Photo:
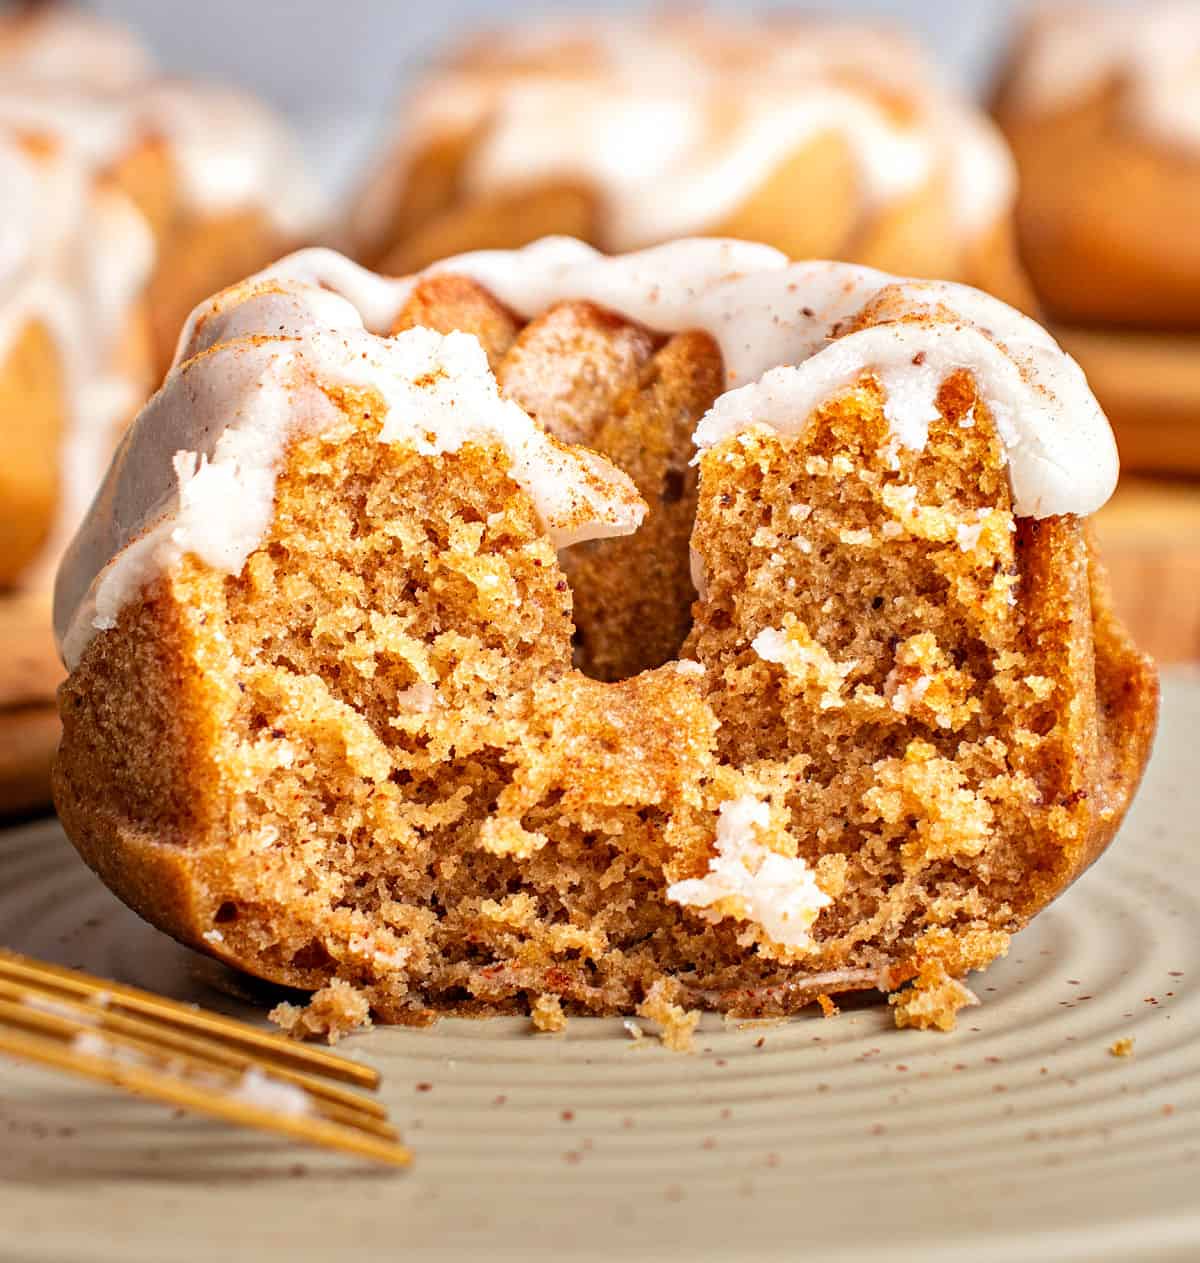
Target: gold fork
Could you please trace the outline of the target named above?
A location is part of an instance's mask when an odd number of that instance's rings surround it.
[[[341,1057],[145,991],[42,962],[0,949],[0,1053],[124,1088],[128,1091],[245,1126],[280,1133],[307,1144],[336,1149],[398,1167],[411,1160],[378,1101],[344,1085],[374,1091],[381,1081],[376,1071]]]

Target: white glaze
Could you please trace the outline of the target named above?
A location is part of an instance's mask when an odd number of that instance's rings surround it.
[[[559,238],[514,251],[477,252],[446,261],[429,270],[474,277],[521,317],[531,318],[566,299],[592,300],[662,333],[704,328],[721,346],[729,387],[696,429],[702,450],[757,424],[795,434],[818,404],[868,372],[880,379],[897,444],[921,447],[939,383],[951,371],[968,369],[993,415],[1007,453],[1016,511],[1025,516],[1092,512],[1116,486],[1117,460],[1112,434],[1079,369],[1039,326],[997,300],[964,286],[894,278],[864,267],[827,263],[792,263],[770,247],[710,239],[684,240],[627,256],[606,256],[577,241]],[[187,549],[234,574],[267,529],[277,462],[289,434],[317,432],[339,416],[313,382],[326,380],[372,386],[396,409],[411,408],[411,422],[443,435],[433,447],[457,445],[453,420],[437,402],[411,395],[413,342],[381,339],[412,292],[417,278],[382,279],[327,249],[300,252],[195,310],[181,336],[174,372],[136,423],[59,573],[55,623],[66,660],[72,667],[98,626],[108,626],[140,587]],[[583,497],[591,510],[589,526],[555,542],[636,530],[627,484],[609,483],[604,495],[587,490],[602,466],[573,470],[557,448],[538,445],[513,405],[500,403],[479,347],[469,356],[454,339],[441,339],[431,354],[473,405],[483,432],[504,444],[549,528]],[[565,479],[566,511],[555,504],[555,478]],[[385,437],[415,439],[385,422]],[[197,476],[197,453],[208,461]]]
[[[768,246],[709,239],[686,240],[613,259],[569,239],[548,239],[519,251],[476,252],[437,264],[431,271],[452,271],[472,276],[527,319],[566,298],[587,298],[664,333],[699,327],[711,333],[722,348],[729,391],[720,397],[695,432],[702,449],[757,422],[793,434],[821,401],[868,370],[878,373],[888,393],[886,411],[901,445],[921,447],[939,382],[956,368],[969,368],[992,412],[1007,450],[1016,512],[1028,517],[1092,513],[1104,503],[1115,488],[1118,464],[1111,430],[1079,367],[1038,324],[996,299],[966,286],[943,282],[903,281],[867,267],[823,262],[793,263]],[[847,325],[871,301],[921,308],[928,316],[919,323],[874,325],[831,338],[833,328]]]
[[[1031,22],[1005,97],[1006,105],[1019,112],[1042,114],[1072,106],[1115,84],[1121,93],[1122,114],[1128,124],[1161,142],[1190,150],[1200,149],[1200,5],[1193,0],[1152,0],[1148,3],[1110,7],[1069,5],[1043,6]]]
[[[249,208],[263,211],[283,235],[296,238],[316,225],[324,209],[315,184],[307,174],[290,133],[278,118],[253,98],[230,89],[160,79],[144,89],[134,102],[143,132],[163,135],[168,140],[188,204],[199,212],[216,213]]]
[[[129,317],[149,279],[155,258],[154,239],[143,217],[126,197],[114,189],[97,191],[88,232],[78,244],[73,270],[78,287],[58,289],[59,299],[70,294],[77,312],[72,328],[52,324],[64,371],[68,409],[59,449],[59,491],[49,535],[21,580],[26,587],[49,588],[58,561],[85,513],[109,463],[118,434],[143,399],[147,383],[138,371],[123,366]]]
[[[439,135],[484,128],[467,164],[463,182],[478,194],[501,191],[542,180],[577,180],[599,191],[604,209],[602,239],[606,250],[621,251],[712,229],[738,208],[785,159],[822,134],[840,135],[854,158],[860,182],[860,210],[866,217],[911,195],[944,172],[950,189],[950,207],[962,239],[970,241],[1007,213],[1015,183],[1007,149],[986,120],[939,88],[935,75],[910,44],[888,30],[840,23],[771,23],[689,14],[686,20],[655,18],[532,23],[490,41],[480,57],[432,77],[405,107],[393,172]],[[359,208],[356,231],[367,239],[385,224],[394,190],[393,173],[384,173]]]
[[[0,129],[26,131],[54,139],[96,178],[145,140],[164,140],[180,182],[183,204],[200,213],[230,212],[250,208],[261,210],[284,233],[293,235],[313,226],[321,208],[315,187],[301,165],[289,133],[278,119],[252,98],[230,89],[163,79],[146,80],[118,93],[91,92],[58,83],[40,83],[0,74]]]
[[[750,91],[727,105],[718,126],[688,94],[650,93],[612,97],[612,85],[553,83],[514,84],[494,110],[487,135],[468,165],[464,180],[471,191],[485,193],[556,179],[575,179],[602,192],[606,212],[605,243],[614,250],[626,250],[691,233],[722,222],[789,156],[823,133],[842,135],[853,151],[862,184],[861,194],[867,214],[916,192],[936,170],[937,148],[932,134],[890,124],[885,112],[864,97],[830,84],[814,84],[780,98],[772,88]]]
[[[32,80],[111,90],[122,88],[146,76],[152,67],[148,51],[128,30],[68,4],[54,3],[0,17],[0,75],[17,74]]]
[[[719,805],[714,855],[705,876],[676,882],[666,888],[667,900],[700,910],[702,915],[717,921],[728,915],[757,923],[771,942],[800,951],[811,946],[811,929],[822,909],[834,902],[817,884],[815,875],[802,857],[784,855],[765,846],[758,838],[758,831],[768,828],[770,817],[768,804],[748,794]]]

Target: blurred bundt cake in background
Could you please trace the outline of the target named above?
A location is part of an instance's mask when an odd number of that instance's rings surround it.
[[[98,486],[121,432],[161,377],[187,312],[201,297],[277,256],[311,232],[317,202],[285,130],[262,106],[238,93],[158,76],[145,49],[126,31],[69,6],[43,2],[0,11],[0,441],[0,596],[5,630],[23,646],[50,645],[49,611],[35,594],[47,592],[59,554]],[[46,670],[47,656],[36,652],[18,684],[0,675],[0,727],[40,722],[39,709],[50,705],[57,675]],[[13,800],[6,792],[7,760],[0,758],[0,809]],[[43,768],[49,768],[45,741],[38,740]]]
[[[1029,294],[1014,257],[1011,229],[1014,179],[1005,143],[985,116],[941,87],[937,73],[905,37],[886,28],[796,18],[754,19],[683,12],[675,15],[535,21],[476,39],[427,76],[399,105],[394,139],[383,149],[350,207],[347,241],[360,259],[389,273],[405,272],[457,251],[516,246],[553,232],[574,235],[610,252],[633,249],[682,235],[715,235],[766,241],[794,258],[846,258],[906,274],[961,279],[1028,308]]]
[[[0,587],[37,580],[39,554],[55,557],[65,521],[72,528],[98,483],[118,433],[169,364],[183,319],[198,299],[276,256],[312,229],[316,199],[281,125],[256,103],[234,92],[157,77],[145,52],[130,35],[66,6],[39,3],[0,14],[0,234],[0,422],[8,455],[0,474]]]
[[[1034,12],[1021,35],[996,95],[996,115],[1013,149],[1020,175],[1017,218],[1022,256],[1041,301],[1065,343],[1084,365],[1115,427],[1126,467],[1200,473],[1200,94],[1200,5],[1193,0],[1153,0],[1133,6],[1046,4]]]
[[[153,60],[144,43],[128,28],[90,12],[87,8],[58,0],[19,0],[0,9],[0,73],[32,81],[94,90],[119,92],[154,73]]]

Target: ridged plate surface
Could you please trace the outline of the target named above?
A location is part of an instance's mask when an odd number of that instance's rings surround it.
[[[1200,675],[1176,672],[1167,678],[1158,747],[1140,799],[1110,854],[1016,941],[1009,957],[976,983],[983,1000],[952,1035],[894,1031],[885,1008],[862,1004],[827,1022],[819,1017],[742,1028],[707,1019],[693,1057],[668,1053],[649,1038],[634,1043],[616,1022],[573,1021],[564,1036],[533,1036],[524,1021],[446,1022],[430,1030],[380,1029],[341,1046],[385,1071],[385,1099],[417,1155],[411,1172],[385,1174],[39,1072],[0,1063],[0,1256],[7,1260],[313,1260],[433,1256],[445,1259],[784,1258],[1030,1260],[1200,1259]],[[52,821],[0,834],[0,941],[23,951],[262,1020],[240,981],[139,923],[85,871]],[[1133,1057],[1112,1056],[1111,1044],[1133,1037]]]

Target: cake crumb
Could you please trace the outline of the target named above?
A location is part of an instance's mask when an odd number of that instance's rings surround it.
[[[679,989],[678,984],[660,978],[650,988],[641,1004],[636,1009],[637,1015],[659,1025],[658,1036],[664,1046],[676,1052],[692,1052],[694,1048],[694,1033],[699,1023],[701,1014],[699,1010],[686,1010],[676,1002]]]
[[[1118,1039],[1111,1044],[1108,1051],[1113,1057],[1124,1058],[1131,1057],[1134,1052],[1134,1047],[1135,1041],[1134,1037],[1124,1037]]]
[[[286,1002],[281,1003],[271,1010],[267,1017],[292,1038],[302,1040],[325,1038],[330,1045],[336,1044],[342,1036],[358,1029],[371,1028],[370,1005],[364,993],[343,980],[334,977],[330,983],[313,994],[307,1005],[302,1007]]]
[[[840,1011],[839,1007],[827,993],[820,993],[817,997],[817,1002],[821,1010],[823,1017],[827,1019],[838,1015]]]
[[[545,994],[537,997],[531,1008],[531,1021],[537,1032],[552,1033],[562,1032],[567,1026],[567,1017],[557,996]]]
[[[955,1028],[958,1013],[962,1008],[978,1005],[978,997],[960,981],[950,976],[941,960],[924,962],[911,986],[888,996],[897,1028],[934,1029],[949,1031]]]

